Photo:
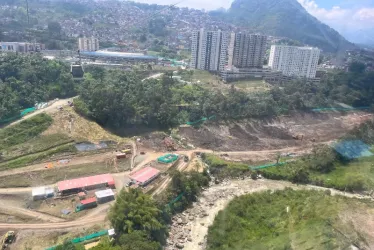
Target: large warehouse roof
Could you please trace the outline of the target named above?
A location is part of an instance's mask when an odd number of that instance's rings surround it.
[[[106,57],[120,58],[127,59],[157,59],[157,57],[146,55],[139,53],[131,53],[121,52],[103,51],[81,51],[81,55],[87,56]]]
[[[150,167],[145,167],[147,168],[142,169],[135,173],[130,176],[130,178],[134,180],[139,183],[144,183],[148,181],[150,179],[156,176],[160,173],[160,171],[154,168]]]
[[[62,181],[58,182],[58,190],[61,191],[69,190],[73,189],[89,187],[92,186],[97,185],[110,183],[114,183],[114,179],[113,178],[110,174],[101,174],[103,175],[98,175],[94,176],[86,177],[75,179]]]

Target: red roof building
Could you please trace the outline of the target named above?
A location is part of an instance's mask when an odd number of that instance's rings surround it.
[[[93,189],[98,188],[104,186],[108,186],[113,185],[114,181],[113,177],[109,174],[101,174],[103,175],[99,175],[69,180],[61,181],[57,184],[59,193],[60,192],[72,192],[76,191],[78,192],[83,189]]]
[[[137,184],[141,186],[147,185],[150,182],[156,178],[157,178],[160,173],[160,171],[154,168],[150,167],[146,167],[138,171],[131,175],[130,176],[131,179],[137,183],[135,184]]]

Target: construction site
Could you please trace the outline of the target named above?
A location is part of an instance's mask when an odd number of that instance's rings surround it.
[[[374,117],[372,114],[363,111],[345,112],[299,113],[267,120],[251,120],[229,123],[212,120],[204,122],[199,126],[182,125],[168,134],[164,132],[151,132],[130,138],[123,138],[113,134],[97,124],[78,115],[69,105],[69,100],[61,100],[43,111],[53,118],[52,124],[41,134],[42,138],[58,135],[68,139],[65,143],[74,147],[69,151],[57,152],[42,158],[38,157],[30,163],[11,168],[0,169],[0,232],[3,236],[3,249],[24,249],[32,245],[32,249],[46,249],[66,241],[110,229],[110,224],[106,218],[107,211],[115,201],[116,194],[123,188],[141,188],[144,192],[154,196],[161,194],[167,187],[171,181],[170,171],[174,169],[179,171],[202,170],[204,165],[199,157],[200,153],[211,153],[228,160],[257,164],[274,161],[277,154],[291,154],[302,155],[309,152],[315,144],[329,144],[355,127]],[[191,224],[193,237],[201,237],[195,243],[203,242],[198,229]],[[193,245],[186,234],[187,249],[199,249],[198,245]],[[263,189],[277,189],[288,185],[268,184]],[[254,187],[250,186],[244,192],[251,192],[263,187],[259,182]],[[176,230],[183,225],[175,221],[171,230]],[[24,157],[21,148],[28,145],[18,145],[20,157]],[[28,153],[29,155],[38,154],[49,149]],[[24,120],[36,115],[32,113],[24,116]],[[11,158],[3,164],[13,163]],[[209,204],[211,200],[201,201]]]

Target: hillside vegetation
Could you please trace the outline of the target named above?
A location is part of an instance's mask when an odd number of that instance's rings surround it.
[[[73,145],[74,141],[73,139],[64,134],[56,133],[48,135],[43,135],[41,134],[50,127],[53,121],[49,115],[43,113],[34,116],[19,123],[2,129],[0,129],[0,141],[2,142],[0,145],[0,170],[2,170],[24,166],[33,162],[47,158],[58,153],[69,152],[75,152],[76,150]]]
[[[214,223],[209,229],[207,241],[207,250],[250,249],[256,250],[281,249],[347,249],[353,244],[361,249],[368,247],[367,235],[370,231],[370,227],[364,223],[357,227],[358,222],[353,220],[354,216],[359,216],[361,209],[367,211],[364,217],[371,219],[374,215],[374,208],[371,203],[337,196],[331,196],[322,192],[308,191],[295,191],[291,189],[281,191],[257,193],[234,198],[227,207],[216,216]]]
[[[0,120],[14,116],[19,114],[20,109],[29,108],[34,106],[36,102],[45,102],[55,98],[70,97],[76,95],[76,89],[67,64],[54,60],[43,59],[41,55],[20,55],[11,53],[0,57]]]

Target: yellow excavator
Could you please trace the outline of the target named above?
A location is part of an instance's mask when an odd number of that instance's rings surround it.
[[[1,250],[6,249],[7,249],[9,244],[13,243],[15,239],[15,232],[13,231],[8,231],[3,237],[1,240]]]

